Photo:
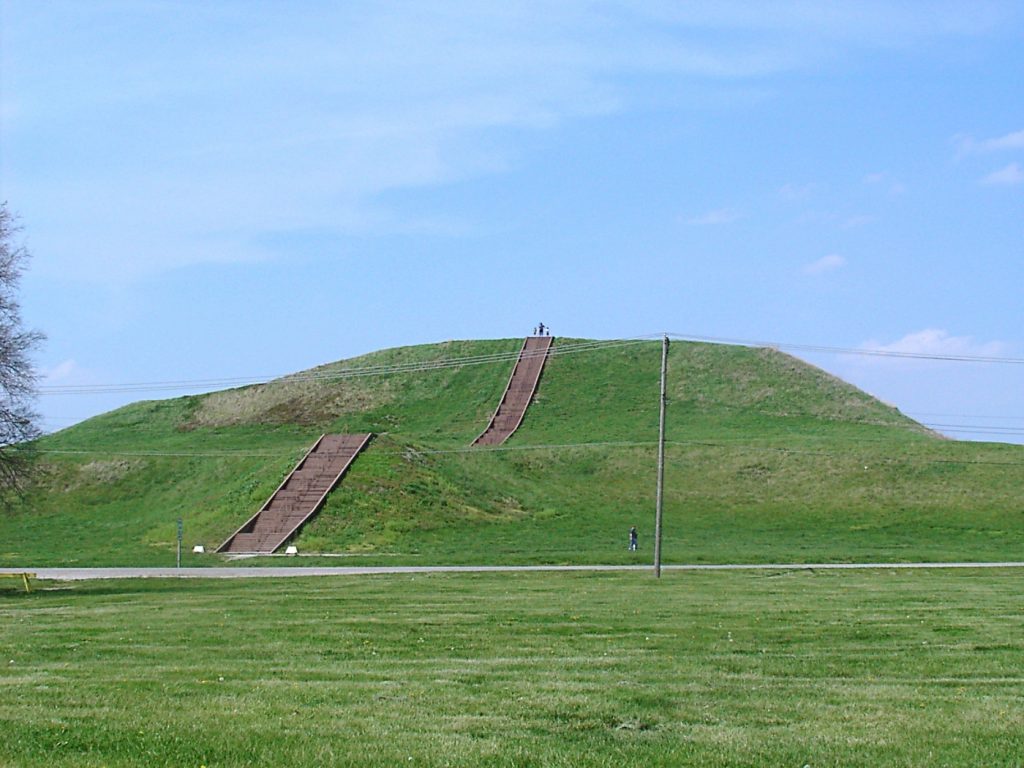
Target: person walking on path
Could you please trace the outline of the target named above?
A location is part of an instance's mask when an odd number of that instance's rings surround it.
[[[631,526],[629,533],[629,551],[637,551],[638,536],[636,526]]]

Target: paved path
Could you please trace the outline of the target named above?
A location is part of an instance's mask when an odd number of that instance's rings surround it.
[[[145,578],[260,578],[314,576],[354,576],[445,573],[578,572],[652,571],[651,565],[529,565],[525,566],[444,566],[282,567],[141,568],[133,567],[81,568],[0,568],[0,573],[32,572],[40,579],[71,581],[101,579]],[[907,569],[961,569],[1024,568],[1024,562],[946,562],[942,563],[869,563],[773,564],[701,564],[663,565],[662,571],[738,571]]]

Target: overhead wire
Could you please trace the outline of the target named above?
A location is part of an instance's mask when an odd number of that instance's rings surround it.
[[[445,357],[431,360],[364,366],[345,366],[339,369],[330,364],[303,373],[272,377],[258,376],[115,384],[50,386],[40,388],[41,395],[107,394],[116,393],[191,390],[198,388],[248,386],[272,383],[291,384],[309,382],[325,382],[372,376],[381,376],[442,370],[466,366],[505,362],[545,354],[545,350],[520,352],[512,349],[506,351],[458,357]],[[920,353],[864,348],[852,348],[706,336],[673,332],[670,337],[685,341],[737,346],[808,351],[954,362],[999,363],[1014,364],[1023,363],[1024,359],[1006,357]],[[553,346],[547,354],[553,357],[641,343],[656,338],[662,334],[645,334],[627,339],[585,341]],[[948,425],[922,421],[926,428],[960,434],[983,434],[995,436],[1016,436],[1023,433],[1009,426],[964,424]],[[826,419],[830,421],[886,425],[882,422],[862,419]],[[773,414],[787,417],[791,414]],[[992,419],[1000,417],[978,417]]]
[[[524,357],[545,355],[544,349],[533,353],[510,350],[498,352],[457,357],[445,357],[432,360],[364,366],[351,366],[335,369],[330,365],[299,374],[293,374],[264,381],[254,381],[255,376],[225,379],[186,380],[174,382],[144,382],[120,385],[83,385],[47,388],[47,394],[75,394],[191,387],[200,384],[248,383],[330,381],[361,377],[423,372],[492,363],[507,362]],[[772,343],[685,334],[668,334],[675,338],[707,343],[776,348],[795,348],[858,354],[882,354],[889,356],[981,362],[1024,362],[1013,358],[958,356],[925,356],[909,353],[891,354],[887,351]],[[626,339],[586,341],[555,345],[546,353],[550,356],[562,356],[645,343],[663,334],[647,334]],[[816,419],[829,422],[881,426],[894,426],[891,421],[834,418],[811,413],[782,413],[712,401],[703,400],[698,402],[775,418]],[[266,457],[284,454],[248,451],[202,452],[116,452],[104,451],[104,455],[166,456],[186,457],[207,456],[233,456]],[[986,425],[953,424],[926,424],[925,428],[1008,436],[1024,435],[1024,429]],[[613,442],[565,444],[554,446],[509,446],[496,449],[441,449],[431,452],[458,453],[473,451],[558,449],[603,446],[648,445],[643,442]],[[46,449],[41,452],[75,454],[75,450]]]
[[[653,448],[657,446],[657,440],[623,440],[564,443],[551,443],[481,447],[467,446],[448,448],[430,448],[408,445],[400,449],[371,449],[376,455],[415,456],[450,455],[473,455],[481,457],[493,454],[543,451],[550,452],[598,449],[620,449]],[[36,453],[61,455],[112,456],[131,458],[276,458],[300,456],[308,447],[302,446],[271,451],[246,449],[214,451],[164,451],[85,449],[35,449]],[[715,440],[697,439],[667,440],[666,445],[672,447],[735,449],[793,455],[839,458],[851,461],[860,461],[863,457],[846,450],[834,451],[782,445],[760,444],[738,437],[734,440],[720,438]],[[904,453],[898,456],[886,456],[870,455],[870,460],[894,463],[1015,467],[1024,466],[1024,461],[1001,461],[966,459],[924,458]],[[862,442],[889,442],[880,440]]]
[[[424,372],[525,359],[547,355],[551,357],[569,355],[599,349],[605,349],[644,343],[646,338],[637,338],[599,341],[589,341],[552,346],[550,350],[523,351],[517,350],[460,357],[447,357],[428,360],[366,366],[346,366],[335,369],[331,363],[302,373],[273,376],[255,376],[114,384],[51,385],[39,387],[39,395],[100,394],[152,391],[166,391],[215,387],[247,386],[272,383],[294,383],[341,380],[354,378]]]
[[[350,378],[420,372],[467,366],[510,361],[521,357],[518,349],[499,352],[457,357],[447,357],[431,360],[363,366],[345,366],[339,369],[330,364],[297,374],[263,375],[106,384],[45,385],[38,388],[39,395],[102,394],[247,386],[274,382],[285,383],[341,380]],[[672,332],[667,336],[680,340],[721,345],[791,350],[952,362],[1024,364],[1024,358],[907,352],[903,351],[865,348],[853,348],[719,337]],[[607,348],[644,343],[663,334],[644,334],[624,339],[586,341],[555,345],[547,352],[543,350],[522,352],[522,357],[568,355],[600,348]]]
[[[926,426],[937,431],[946,432],[980,434],[986,434],[996,436],[1011,436],[1024,435],[1024,428],[1006,427],[1001,427],[986,425],[955,425],[927,423]]]
[[[781,411],[748,406],[743,406],[707,399],[696,401],[689,400],[678,401],[678,405],[711,405],[715,408],[735,411],[744,414],[781,420],[804,421],[811,420],[821,423],[863,426],[896,427],[902,426],[898,421],[875,418],[845,418],[830,414],[823,414],[811,412]],[[931,431],[1014,436],[1024,434],[1024,427],[962,423],[950,424],[914,419],[919,426]],[[91,417],[50,417],[42,419],[45,422],[77,423]],[[455,427],[479,423],[477,419],[467,416],[463,418],[450,420],[447,424]],[[910,417],[923,415],[899,412],[904,416]],[[996,419],[1001,417],[976,417]]]
[[[929,412],[908,411],[906,415],[917,417],[926,417],[945,418],[968,419],[1008,420],[1017,421],[1024,421],[1024,416],[1012,415],[995,415],[973,414],[956,414]]]
[[[511,362],[519,357],[518,351],[451,358],[415,363],[352,367],[335,370],[320,370],[263,380],[241,379],[223,380],[203,380],[212,386],[247,383],[334,381],[367,376],[415,373],[490,363]],[[370,449],[379,455],[473,455],[481,457],[496,453],[537,452],[556,453],[566,451],[655,449],[656,441],[619,440],[487,447],[425,448],[410,446],[398,449]],[[277,450],[167,451],[108,451],[61,449],[46,449],[38,451],[47,454],[116,456],[120,457],[197,459],[202,458],[295,460],[307,449],[303,446]],[[834,451],[788,445],[753,444],[748,438],[737,436],[736,440],[669,440],[666,445],[671,449],[769,452],[783,456],[819,457],[859,463],[865,459],[848,450]],[[940,465],[975,466],[981,468],[1006,468],[1016,471],[1024,462],[908,456],[879,456],[871,454],[867,457],[873,463],[919,466]],[[810,413],[773,412],[718,402],[717,407],[725,407],[780,419],[815,419],[828,422],[875,426],[894,426],[890,421],[838,418]],[[551,356],[563,355],[643,343],[648,336],[628,340],[584,343],[551,348]],[[166,389],[168,383],[151,382],[131,385],[132,389],[100,389],[101,385],[86,391],[67,388],[62,392],[53,390],[49,394],[81,394],[107,392],[156,391]],[[990,434],[1006,436],[1024,433],[1024,429],[990,425]],[[950,430],[977,431],[966,424],[924,424],[925,427]],[[173,389],[191,389],[196,385],[195,380],[170,383]],[[758,346],[808,350],[806,345],[751,344]],[[964,357],[930,356],[925,359],[966,361]],[[867,351],[834,349],[850,354],[872,354]],[[882,442],[887,441],[847,436],[846,439]],[[970,362],[997,362],[984,358],[971,358]],[[705,493],[698,494],[705,499],[724,495]],[[1011,359],[1003,359],[998,362],[1024,362]],[[695,495],[684,490],[684,495]]]
[[[683,333],[669,332],[668,337],[680,340],[723,345],[836,354],[952,362],[1024,365],[1024,358],[1002,356],[917,352],[887,349],[858,347],[856,348],[771,341],[766,341],[704,336]]]

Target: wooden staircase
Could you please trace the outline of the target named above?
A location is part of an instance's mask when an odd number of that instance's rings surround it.
[[[338,483],[356,457],[370,441],[372,434],[343,434],[339,435],[322,435],[259,511],[225,541],[217,551],[224,553],[272,553],[293,536],[304,523],[318,512],[330,492]]]
[[[553,340],[551,336],[532,336],[526,338],[502,398],[486,429],[473,442],[473,446],[499,445],[509,438],[518,428],[534,395]]]

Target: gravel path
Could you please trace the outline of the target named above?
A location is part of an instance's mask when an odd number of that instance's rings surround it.
[[[34,573],[37,579],[68,581],[104,579],[145,578],[262,578],[312,576],[357,576],[442,573],[573,572],[652,571],[651,565],[530,565],[526,566],[446,566],[278,567],[143,568],[135,567],[79,568],[0,568],[0,573],[15,574],[26,572]],[[711,571],[766,570],[770,571],[803,570],[923,569],[1023,568],[1024,562],[946,562],[942,563],[875,563],[767,564],[705,564],[663,565],[662,571]]]

